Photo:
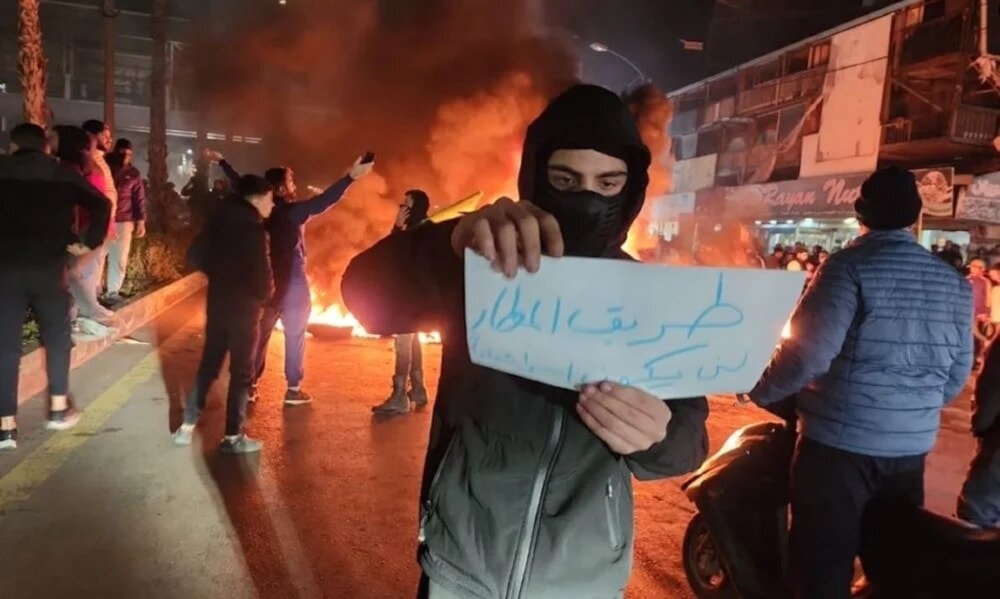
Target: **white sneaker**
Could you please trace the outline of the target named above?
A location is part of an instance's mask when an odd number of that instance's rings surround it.
[[[114,329],[89,318],[85,317],[78,317],[77,322],[82,338],[85,336],[99,339],[109,337],[114,333]]]
[[[192,444],[195,425],[191,424],[182,424],[175,432],[173,435],[173,443],[178,446],[188,446]]]

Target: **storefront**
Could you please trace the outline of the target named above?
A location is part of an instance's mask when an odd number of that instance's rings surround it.
[[[818,246],[833,251],[841,248],[858,235],[859,225],[855,217],[854,203],[860,195],[860,189],[868,173],[801,179],[735,187],[719,187],[696,192],[695,210],[703,219],[723,223],[734,221],[754,224],[758,241],[763,247],[771,248],[779,244],[786,246],[801,243],[809,247]],[[953,185],[954,171],[950,168],[913,170],[924,204],[924,213],[928,224],[953,221],[954,197]],[[934,231],[928,226],[921,236],[934,240]],[[997,212],[1000,217],[1000,193],[998,193]]]

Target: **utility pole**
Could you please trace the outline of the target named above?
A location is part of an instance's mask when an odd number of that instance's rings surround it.
[[[115,6],[114,0],[103,0],[103,5],[101,11],[104,21],[104,121],[111,130],[115,131],[115,104],[116,100],[115,79],[115,53],[116,19],[119,13]]]

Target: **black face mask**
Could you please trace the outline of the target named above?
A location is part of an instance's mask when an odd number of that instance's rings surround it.
[[[625,196],[624,192],[608,197],[592,191],[558,191],[546,185],[542,195],[535,198],[535,204],[540,208],[552,214],[559,224],[565,245],[565,254],[569,256],[586,257],[599,257],[605,254],[608,249],[622,241],[627,232],[624,220]]]

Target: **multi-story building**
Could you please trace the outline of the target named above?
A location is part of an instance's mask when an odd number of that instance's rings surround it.
[[[80,124],[87,119],[104,117],[105,18],[102,0],[41,0],[41,25],[47,62],[48,102],[56,123]],[[189,60],[185,55],[195,27],[206,28],[225,22],[216,12],[225,9],[218,0],[173,0],[167,3],[167,126],[170,174],[175,183],[183,181],[190,166],[198,125],[198,102]],[[150,86],[153,47],[150,2],[146,0],[116,0],[113,4],[117,11],[114,20],[115,135],[131,138],[136,146],[135,157],[137,165],[144,173],[149,127]],[[22,97],[18,75],[17,2],[0,2],[0,142],[8,130],[22,119]],[[251,147],[260,140],[249,132],[233,131],[217,123],[205,123],[208,141],[234,154],[255,152]]]
[[[894,0],[715,0],[709,28],[709,42],[705,51],[709,73],[732,67],[853,19],[890,3]],[[730,44],[729,40],[738,41]]]
[[[991,222],[986,207],[975,208],[978,196],[963,191],[977,176],[1000,169],[997,140],[1000,129],[1000,73],[995,56],[1000,55],[1000,0],[903,0],[668,94],[676,109],[672,123],[674,188],[671,196],[659,199],[657,213],[665,230],[677,229],[680,222],[698,222],[693,212],[718,222],[734,219],[756,223],[759,236],[770,244],[794,240],[834,247],[854,236],[853,202],[866,175],[879,166],[896,164],[917,171],[925,201],[923,231],[965,230]],[[925,233],[925,242],[945,233]]]

